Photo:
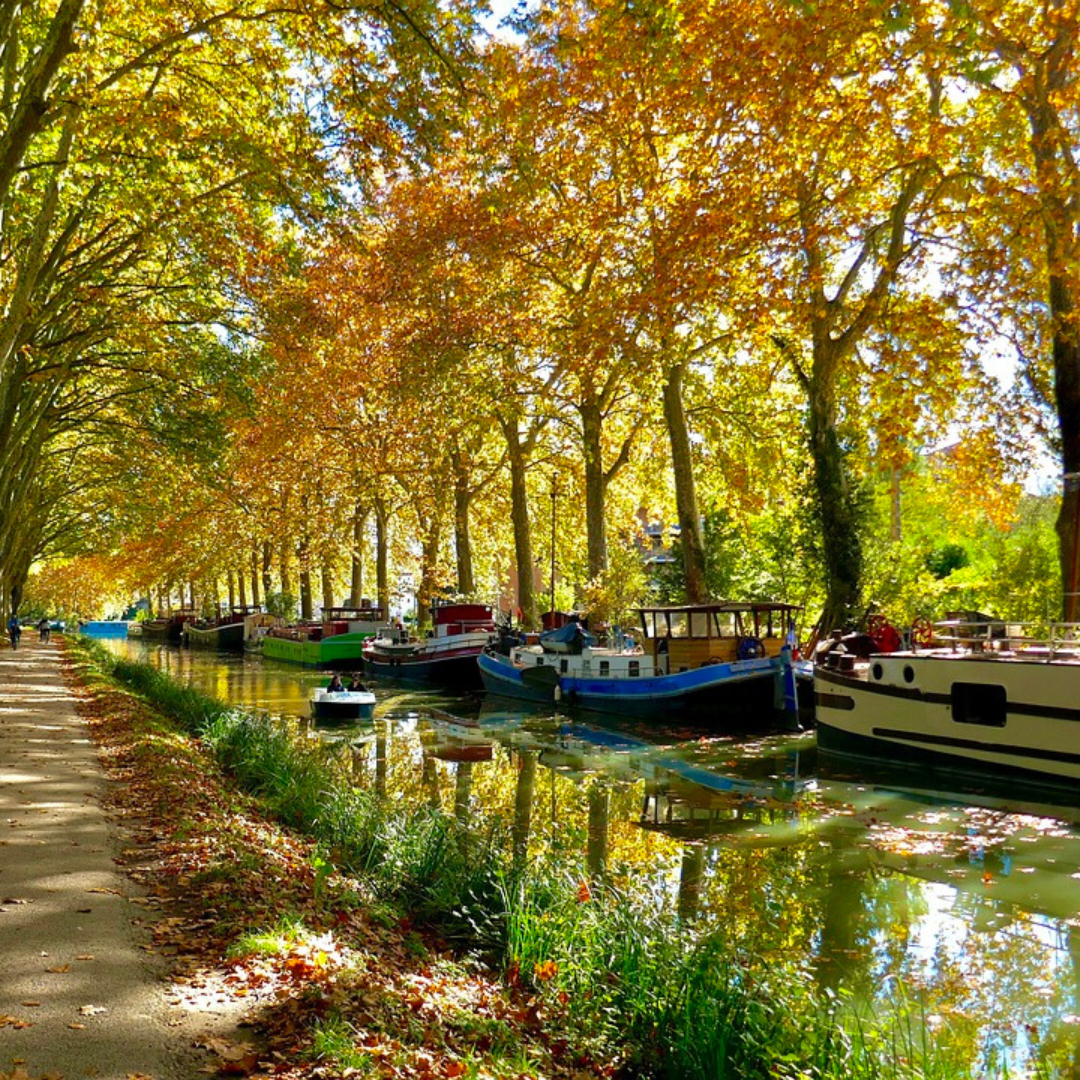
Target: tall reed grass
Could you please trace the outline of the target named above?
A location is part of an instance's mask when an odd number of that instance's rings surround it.
[[[703,932],[679,922],[673,913],[603,886],[587,885],[583,866],[515,865],[510,836],[497,824],[484,831],[467,830],[449,814],[425,804],[388,810],[372,791],[354,781],[347,756],[304,734],[296,725],[214,700],[147,665],[117,659],[98,645],[79,646],[96,667],[138,693],[188,733],[201,739],[240,786],[257,795],[282,821],[314,838],[338,868],[363,877],[377,896],[477,948],[502,967],[511,981],[529,984],[589,1054],[622,1059],[625,1073],[671,1080],[720,1080],[728,1077],[815,1080],[889,1080],[913,1077],[950,1079],[973,1075],[967,1066],[930,1042],[916,1003],[894,1016],[877,1018],[856,1011],[844,997],[820,995],[800,963],[748,955],[715,932]]]

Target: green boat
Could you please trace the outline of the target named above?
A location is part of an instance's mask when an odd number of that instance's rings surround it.
[[[271,628],[262,642],[262,656],[267,659],[277,660],[315,668],[348,670],[363,668],[363,644],[374,636],[385,620],[381,608],[368,606],[359,608],[324,608],[322,622],[305,623]]]

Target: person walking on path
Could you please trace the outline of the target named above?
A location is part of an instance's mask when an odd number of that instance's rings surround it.
[[[51,628],[49,619],[44,616],[39,620],[37,625],[39,632],[39,640],[44,643],[48,643],[50,636],[50,632]]]
[[[122,1080],[135,1074],[159,1080],[188,1080],[199,1071],[180,1035],[169,1028],[163,985],[136,939],[127,883],[116,871],[117,837],[100,804],[106,781],[75,700],[62,677],[60,650],[32,643],[17,653],[0,653],[0,695],[5,715],[0,730],[0,820],[5,820],[0,865],[0,1075],[19,1067],[29,1076],[94,1077],[98,1080]]]
[[[7,630],[13,651],[18,649],[19,642],[21,635],[21,626],[17,614],[13,613],[10,617],[7,623]]]

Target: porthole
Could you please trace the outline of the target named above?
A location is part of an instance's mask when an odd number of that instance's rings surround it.
[[[911,665],[905,665],[902,672],[904,681],[909,684],[913,682],[915,678],[915,672]]]
[[[872,667],[872,675],[875,680],[881,680],[883,676],[883,666],[879,663],[874,663]]]

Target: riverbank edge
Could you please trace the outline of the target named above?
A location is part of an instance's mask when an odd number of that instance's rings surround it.
[[[198,740],[181,733],[174,722],[98,668],[91,650],[77,641],[63,643],[65,668],[110,785],[104,805],[122,836],[121,872],[136,882],[145,902],[139,920],[152,932],[152,949],[166,961],[176,1004],[186,1011],[194,1043],[211,1054],[219,1075],[293,1079],[367,1076],[434,1078],[578,1078],[612,1075],[615,1067],[575,1061],[560,1033],[547,1026],[534,997],[504,985],[470,957],[463,961],[388,905],[372,897],[362,881],[327,869],[317,844],[275,823],[257,799],[240,791]]]

